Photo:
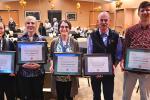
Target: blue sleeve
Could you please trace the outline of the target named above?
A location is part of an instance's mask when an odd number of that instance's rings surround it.
[[[87,54],[89,54],[93,53],[93,44],[90,34],[87,40]]]
[[[118,38],[117,50],[116,55],[117,60],[119,60],[119,62],[122,58],[122,50],[123,44],[121,40],[121,38]]]

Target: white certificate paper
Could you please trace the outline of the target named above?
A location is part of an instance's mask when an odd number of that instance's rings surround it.
[[[89,57],[87,58],[88,62],[88,72],[109,72],[108,59],[108,57]]]
[[[12,67],[11,65],[12,63],[10,59],[11,59],[11,55],[0,55],[0,70],[5,70],[7,72],[11,71]]]
[[[134,52],[130,51],[129,53],[129,57],[128,68],[132,68],[145,69],[149,69],[150,71],[150,52]]]
[[[62,56],[60,56],[58,57],[57,68],[57,72],[78,72],[78,57]]]
[[[21,45],[21,61],[37,61],[42,60],[42,46],[40,45],[29,45],[31,46],[27,45]]]

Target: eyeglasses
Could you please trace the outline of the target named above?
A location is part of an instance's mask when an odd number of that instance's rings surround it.
[[[26,22],[26,24],[35,24],[35,22]]]
[[[102,21],[106,22],[109,20],[107,19],[100,19],[101,22],[104,22]]]
[[[146,11],[148,13],[150,13],[150,9],[141,9],[140,12],[143,13]]]
[[[69,28],[69,26],[60,26],[60,28]]]

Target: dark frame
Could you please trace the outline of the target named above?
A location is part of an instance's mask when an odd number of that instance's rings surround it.
[[[76,21],[77,19],[77,13],[75,12],[67,12],[66,15],[66,19],[70,21]]]
[[[25,11],[25,17],[29,16],[33,16],[37,19],[35,20],[40,20],[41,19],[40,12],[41,11]]]
[[[7,57],[7,61],[11,62],[11,66],[6,66],[12,69],[10,70],[4,70],[0,68],[0,73],[14,73],[15,71],[15,53],[17,52],[13,51],[1,51],[0,54],[2,56],[7,55],[11,56],[11,59],[8,59]],[[2,60],[0,63],[3,63]]]
[[[34,42],[17,42],[17,62],[18,64],[22,64],[31,62],[45,64],[47,61],[47,43],[44,41],[38,41]],[[32,45],[41,45],[42,47],[42,60],[36,60],[38,61],[34,60],[30,61],[32,60],[26,61],[22,61],[21,58],[21,47],[25,45],[30,46],[30,45],[34,46]]]
[[[70,75],[77,76],[81,76],[82,72],[82,70],[81,66],[82,62],[81,53],[54,53],[53,55],[53,59],[54,71],[54,75],[63,75],[61,76]],[[58,72],[57,69],[59,67],[58,64],[58,57],[61,57],[59,56],[64,57],[70,57],[68,56],[73,57],[78,57],[78,72]]]
[[[84,57],[84,75],[87,76],[100,75],[112,75],[113,74],[112,69],[113,64],[112,63],[111,55],[109,54],[100,53],[97,53],[93,54],[85,54]],[[108,67],[109,71],[107,72],[88,72],[88,58],[90,58],[91,57],[99,57],[97,58],[104,57],[108,57],[108,62],[107,60],[108,64]],[[99,60],[95,60],[98,62],[99,62]],[[94,69],[94,66],[93,67]]]
[[[150,61],[146,62],[148,61],[145,61],[145,60],[144,57],[148,57],[148,53],[150,53],[150,49],[139,49],[127,48],[126,56],[125,63],[125,69],[126,71],[137,72],[150,73],[150,69],[142,69],[142,65],[140,64],[148,62],[147,63],[149,62],[150,64]],[[145,53],[146,56],[141,56],[139,56],[144,58],[142,60],[144,60],[143,62],[141,61],[140,63],[140,61],[137,56],[138,55],[136,55],[132,57],[137,58],[133,60],[137,62],[134,62],[132,61],[133,62],[129,61],[129,58],[130,56],[131,58],[131,53]],[[131,68],[130,65],[131,67],[130,63],[133,64],[135,64],[131,66],[135,66],[139,68]],[[133,59],[130,58],[130,59],[131,60]],[[145,59],[147,60],[149,59]],[[139,61],[136,61],[137,60]]]

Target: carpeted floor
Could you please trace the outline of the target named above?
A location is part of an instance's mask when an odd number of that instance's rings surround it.
[[[81,78],[79,79],[80,85],[79,92],[77,96],[76,95],[75,100],[92,100],[92,91],[91,86],[89,87],[87,78]],[[119,69],[119,65],[116,69],[115,74],[115,85],[114,96],[114,100],[121,100],[122,96],[123,79],[123,72],[121,72],[120,67]],[[130,100],[140,100],[139,93],[140,92],[136,93],[136,92],[138,85],[137,83],[136,85],[132,95],[132,99]],[[103,94],[101,94],[102,96],[103,97]],[[104,100],[103,98],[101,99]]]

